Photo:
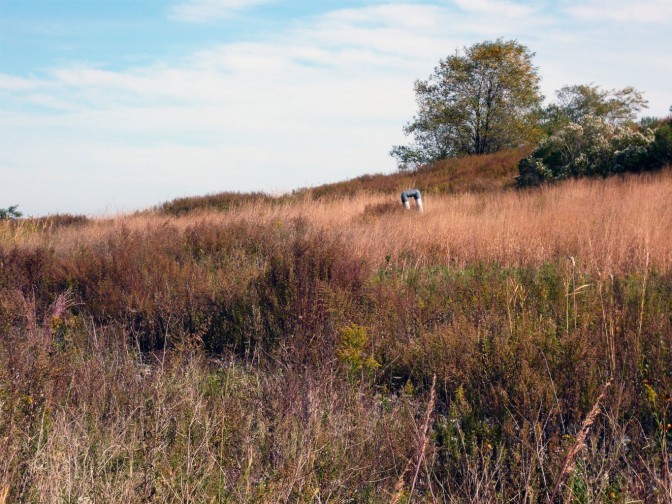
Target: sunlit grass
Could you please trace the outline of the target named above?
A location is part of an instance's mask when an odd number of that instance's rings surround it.
[[[669,473],[672,378],[672,173],[666,171],[653,175],[574,181],[520,192],[505,188],[448,192],[424,191],[425,214],[403,210],[396,191],[367,188],[347,195],[333,188],[320,198],[310,191],[278,200],[240,197],[225,210],[193,207],[175,217],[159,210],[107,218],[28,219],[0,223],[0,438],[5,455],[0,464],[0,498],[29,502],[145,501],[204,502],[386,502],[409,495],[431,502],[535,502],[548,500],[557,480],[565,500],[617,502],[632,499],[666,502],[672,489]],[[573,447],[571,476],[562,463]],[[588,419],[593,432],[577,437]]]

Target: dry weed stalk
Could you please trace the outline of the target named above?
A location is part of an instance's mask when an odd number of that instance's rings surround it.
[[[428,431],[434,409],[436,397],[435,393],[436,375],[433,375],[432,384],[430,392],[430,396],[426,412],[425,421],[422,427],[419,440],[419,447],[415,473],[409,494],[408,502],[411,502],[412,497],[418,478],[420,469],[425,453],[428,440]],[[409,459],[395,486],[395,493],[391,504],[397,504],[400,502],[404,488],[404,482],[406,474],[409,470],[413,459]]]
[[[614,381],[612,377],[604,386],[602,392],[596,401],[593,407],[585,419],[577,436],[576,442],[570,450],[565,458],[564,462],[552,494],[550,500],[551,503],[555,502],[556,496],[565,477],[571,474],[575,468],[577,455],[586,445],[587,437],[600,412],[601,403],[605,396],[608,389]]]

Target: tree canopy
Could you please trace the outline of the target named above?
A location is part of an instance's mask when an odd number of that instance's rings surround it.
[[[539,139],[538,116],[542,99],[539,89],[539,77],[537,69],[532,63],[533,54],[525,46],[514,40],[506,41],[499,39],[472,45],[441,61],[427,80],[418,80],[415,84],[415,91],[418,108],[416,116],[404,128],[405,135],[413,135],[414,142],[409,146],[394,146],[390,154],[396,158],[400,169],[405,169],[441,159],[471,154],[485,154],[534,142]]]
[[[647,107],[647,101],[639,90],[629,86],[621,89],[605,90],[596,85],[590,84],[564,86],[556,92],[557,101],[545,108],[542,115],[545,128],[550,135],[568,123],[578,123],[585,115],[600,118],[612,126],[621,126],[634,122],[639,112]]]

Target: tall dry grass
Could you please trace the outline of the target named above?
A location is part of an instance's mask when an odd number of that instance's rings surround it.
[[[389,502],[392,498],[455,502],[548,502],[558,481],[557,496],[565,501],[618,502],[634,499],[663,503],[672,490],[670,471],[672,372],[671,174],[666,172],[640,177],[575,181],[527,192],[504,191],[425,196],[426,214],[404,211],[394,195],[373,192],[318,200],[308,193],[287,200],[238,202],[224,212],[206,210],[173,217],[154,212],[104,219],[0,223],[0,440],[5,456],[0,464],[0,496],[12,501],[303,502]],[[586,417],[593,422],[590,436],[581,435]],[[416,474],[405,487],[409,460]],[[572,453],[572,475],[562,466]],[[609,379],[614,381],[605,397],[599,397]],[[590,416],[597,401],[602,414]]]
[[[427,194],[452,194],[464,192],[481,192],[496,191],[513,187],[518,170],[518,162],[530,153],[530,148],[521,148],[490,154],[441,160],[412,171],[397,172],[389,175],[365,175],[351,180],[300,191],[299,195],[306,193],[317,199],[334,198],[343,198],[358,192],[371,192],[395,194],[409,187],[415,187]]]
[[[209,359],[201,352],[179,351],[143,356],[113,328],[83,327],[70,331],[65,341],[59,341],[48,320],[3,335],[0,351],[2,397],[0,427],[3,456],[0,466],[0,496],[8,502],[306,502],[343,501],[360,492],[383,500],[401,461],[414,447],[410,440],[417,403],[413,398],[401,398],[382,410],[364,385],[352,387],[325,370],[269,370],[225,358]],[[26,316],[34,318],[33,307],[26,306]]]
[[[237,226],[277,225],[301,218],[312,227],[336,234],[346,242],[350,253],[377,266],[387,255],[396,260],[412,260],[422,264],[463,265],[478,262],[496,262],[504,266],[521,267],[536,266],[570,257],[580,260],[582,268],[605,275],[637,270],[647,263],[661,273],[672,269],[672,177],[668,171],[660,174],[609,179],[576,180],[531,191],[514,191],[425,196],[426,213],[422,216],[402,210],[395,197],[377,193],[359,193],[351,198],[315,200],[307,196],[280,204],[268,204],[262,201],[236,207],[228,212],[202,211],[178,218],[149,214],[97,220],[83,226],[68,228],[44,228],[31,222],[13,227],[3,226],[0,230],[0,245],[26,247],[44,246],[68,257],[79,247],[95,245],[111,235],[169,227],[181,232],[197,224]]]
[[[584,269],[605,274],[632,271],[642,267],[647,261],[659,271],[668,271],[672,265],[672,177],[664,175],[645,179],[574,181],[532,192],[515,192],[459,195],[450,197],[426,197],[426,215],[387,215],[373,222],[352,220],[341,224],[357,252],[364,257],[400,256],[405,253],[424,263],[455,263],[460,266],[476,262],[497,262],[503,265],[517,267],[535,266],[571,256],[580,259]]]

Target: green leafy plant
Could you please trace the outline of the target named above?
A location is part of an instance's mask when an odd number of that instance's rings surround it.
[[[654,167],[661,167],[672,162],[672,118],[670,118],[657,128],[654,133],[654,139],[648,148],[649,160]]]
[[[578,123],[585,116],[599,117],[608,123],[615,126],[620,125],[633,124],[639,111],[647,107],[647,102],[640,91],[632,87],[626,87],[622,89],[604,90],[594,84],[565,86],[556,92],[556,101],[542,110],[541,117],[543,128],[547,134],[552,134],[568,123]],[[651,117],[642,124],[651,124]]]
[[[338,358],[346,367],[351,374],[355,374],[361,371],[371,372],[376,370],[380,365],[369,350],[369,338],[367,332],[367,328],[363,326],[353,324],[347,326],[341,330],[339,343],[337,351]]]
[[[14,205],[7,208],[0,208],[0,220],[3,220],[19,218],[23,215],[18,209],[18,205]]]
[[[523,187],[575,177],[596,175],[603,176],[627,172],[645,171],[661,167],[672,158],[672,132],[667,125],[661,126],[654,132],[647,128],[642,130],[629,126],[618,126],[599,116],[585,115],[577,122],[569,122],[544,141],[526,158],[520,161],[516,187]]]

